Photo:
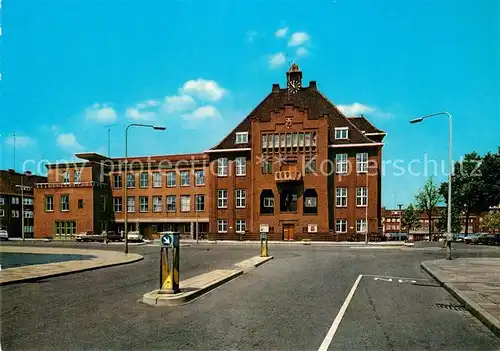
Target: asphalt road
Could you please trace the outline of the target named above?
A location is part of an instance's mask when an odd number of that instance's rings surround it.
[[[274,260],[222,286],[187,305],[170,308],[151,307],[137,302],[144,292],[157,288],[158,248],[146,246],[133,247],[131,251],[146,255],[142,262],[48,279],[40,282],[6,286],[1,288],[2,349],[101,349],[244,350],[248,349],[271,350],[317,350],[323,342],[357,279],[358,284],[329,345],[328,350],[410,350],[491,350],[500,349],[500,340],[469,313],[461,309],[458,302],[419,268],[420,261],[444,257],[439,250],[345,248],[279,245],[270,247]],[[225,268],[255,254],[255,246],[210,246],[183,248],[181,255],[181,280],[215,268]],[[500,256],[500,249],[494,248],[456,246],[455,256]]]

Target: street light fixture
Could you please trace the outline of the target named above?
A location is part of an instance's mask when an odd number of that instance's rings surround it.
[[[448,198],[447,221],[447,240],[446,242],[447,252],[446,256],[447,260],[452,260],[451,251],[452,231],[451,224],[451,214],[452,200],[451,196],[452,188],[452,171],[453,167],[452,160],[452,115],[448,112],[444,111],[424,116],[410,120],[410,124],[413,124],[421,122],[425,119],[428,118],[441,115],[445,115],[449,117],[449,165],[448,188]]]
[[[134,127],[139,127],[152,128],[153,130],[157,130],[162,131],[166,130],[167,127],[144,124],[138,124],[134,123],[130,124],[126,127],[125,138],[125,157],[124,164],[125,162],[124,173],[124,184],[122,184],[124,187],[124,200],[125,204],[124,213],[124,227],[125,253],[128,253],[128,222],[128,199],[127,195],[128,183],[127,175],[128,167],[128,132],[129,128]]]

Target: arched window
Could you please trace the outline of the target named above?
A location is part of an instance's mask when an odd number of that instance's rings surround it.
[[[297,194],[294,193],[288,190],[283,190],[280,194],[280,211],[283,212],[296,212],[297,210]]]
[[[317,214],[317,194],[315,189],[306,189],[304,192],[303,196],[304,200],[303,207],[303,213],[316,214]]]
[[[274,195],[273,191],[269,189],[266,189],[261,192],[260,201],[260,213],[263,214],[273,214],[274,212]]]

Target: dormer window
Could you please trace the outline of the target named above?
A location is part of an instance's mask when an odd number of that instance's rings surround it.
[[[335,139],[348,139],[348,127],[337,127],[339,128],[335,128]]]
[[[248,143],[248,132],[240,132],[236,133],[236,144],[243,144]]]

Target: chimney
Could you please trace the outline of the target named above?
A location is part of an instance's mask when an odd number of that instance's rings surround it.
[[[309,88],[316,91],[317,89],[317,85],[316,81],[310,81],[309,86]]]
[[[280,88],[279,84],[273,84],[272,87],[272,93],[279,93],[280,89]]]

